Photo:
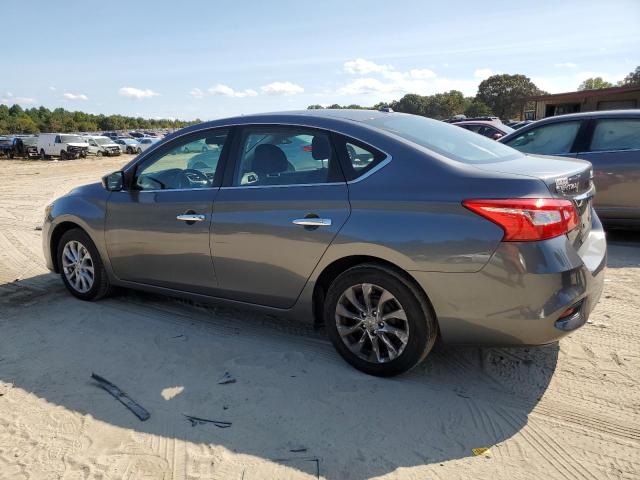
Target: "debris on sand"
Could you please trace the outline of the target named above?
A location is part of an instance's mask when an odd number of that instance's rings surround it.
[[[229,372],[225,372],[221,378],[217,383],[223,385],[221,384],[226,384],[235,383],[236,381],[235,377],[232,376]]]
[[[232,424],[231,422],[221,421],[201,418],[183,414],[186,419],[190,422],[192,427],[199,425],[203,425],[209,423],[213,424],[219,428],[229,428]]]
[[[150,417],[149,412],[131,398],[118,387],[104,378],[94,373],[90,376],[97,382],[99,386],[110,394],[138,417],[142,421],[147,421]]]

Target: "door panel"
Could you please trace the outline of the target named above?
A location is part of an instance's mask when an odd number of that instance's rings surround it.
[[[214,294],[217,283],[210,248],[210,228],[213,203],[219,191],[228,143],[232,135],[226,129],[214,129],[188,134],[164,145],[127,169],[127,177],[131,178],[129,190],[112,193],[108,201],[105,240],[112,267],[117,277],[124,280],[203,294]]]
[[[606,152],[584,152],[578,154],[578,158],[592,162],[594,171],[594,183],[596,187],[596,194],[594,198],[594,205],[599,215],[604,218],[640,219],[640,150],[627,150],[629,151]]]
[[[228,298],[281,308],[289,308],[294,304],[314,268],[348,217],[350,210],[346,183],[301,186],[257,187],[223,187],[214,203],[212,251],[221,295]],[[294,224],[294,220],[301,219],[311,214],[323,219],[331,219],[331,225],[312,227]]]
[[[114,192],[109,199],[105,238],[112,267],[117,277],[124,280],[211,295],[217,284],[211,256],[209,239],[212,205],[218,188],[210,189]],[[189,223],[177,219],[177,215],[188,213],[204,215],[204,221]]]

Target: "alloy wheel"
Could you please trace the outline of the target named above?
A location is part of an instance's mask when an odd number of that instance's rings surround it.
[[[336,305],[335,319],[338,333],[343,342],[349,349],[353,353],[365,361],[373,363],[387,363],[399,357],[403,352],[409,340],[409,323],[404,309],[396,297],[387,290],[379,286],[367,283],[350,286],[342,294]]]
[[[77,291],[81,293],[87,293],[92,287],[95,280],[94,263],[87,248],[75,239],[67,243],[64,248],[62,254],[62,266],[65,277],[71,286]]]

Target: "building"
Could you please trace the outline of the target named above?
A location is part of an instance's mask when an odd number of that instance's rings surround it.
[[[529,97],[524,113],[525,120],[536,120],[551,116],[570,113],[602,110],[629,109],[640,108],[640,85],[625,86],[545,95]]]

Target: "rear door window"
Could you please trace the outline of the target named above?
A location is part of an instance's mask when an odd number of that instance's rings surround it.
[[[594,152],[603,151],[610,151],[631,150],[640,149],[640,119],[623,119],[603,119],[596,122],[590,146],[590,151]]]
[[[525,153],[544,154],[550,155],[570,153],[581,123],[580,121],[569,121],[565,122],[548,124],[526,131],[507,142],[505,144],[520,151]]]
[[[244,127],[241,139],[239,163],[234,180],[234,186],[254,186],[303,185],[329,183],[343,180],[331,142],[329,134],[327,133],[302,127],[277,126],[269,127]]]

